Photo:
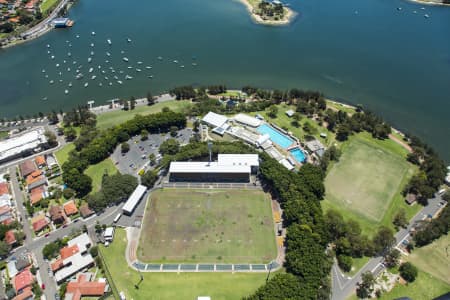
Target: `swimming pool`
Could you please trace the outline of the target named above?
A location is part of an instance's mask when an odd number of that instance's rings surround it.
[[[290,138],[267,124],[263,124],[257,128],[257,131],[262,134],[268,134],[270,137],[271,141],[275,143],[279,146],[285,149],[292,145],[294,141]]]
[[[292,149],[289,151],[295,159],[297,161],[301,163],[302,163],[306,160],[306,156],[303,151],[299,148],[294,148],[296,149]]]

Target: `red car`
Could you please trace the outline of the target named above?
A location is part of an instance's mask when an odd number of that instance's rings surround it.
[[[48,237],[50,234],[51,233],[47,233],[46,232],[45,237]]]
[[[45,284],[43,283],[41,287],[44,291],[45,289]]]

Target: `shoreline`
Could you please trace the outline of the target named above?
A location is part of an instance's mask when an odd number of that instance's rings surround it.
[[[450,3],[448,3],[438,2],[433,0],[429,1],[423,0],[407,0],[407,1],[415,4],[419,4],[431,6],[439,6],[450,7]]]
[[[283,20],[274,21],[276,20],[266,20],[262,19],[262,17],[254,13],[254,8],[250,3],[248,0],[236,0],[236,1],[241,3],[242,4],[246,7],[249,14],[250,14],[251,18],[254,23],[262,25],[275,26],[280,26],[289,25],[294,19],[297,15],[297,13],[291,9],[286,7],[283,8],[287,11]]]

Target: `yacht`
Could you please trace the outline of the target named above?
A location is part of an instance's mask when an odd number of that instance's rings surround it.
[[[142,70],[138,68],[136,68],[136,72],[141,72]]]
[[[92,59],[90,56],[88,59],[88,63],[89,63],[93,60]]]
[[[52,80],[50,80],[49,83],[52,84],[55,82]]]
[[[42,69],[42,73],[45,73],[46,72],[45,69]]]
[[[125,78],[126,80],[130,80],[134,78],[133,77],[128,75],[126,75]]]
[[[134,68],[131,66],[126,67],[129,69],[130,69]]]
[[[84,85],[85,89],[88,85],[88,84],[87,81]]]
[[[143,62],[139,61],[136,63],[139,65],[143,64]]]
[[[92,73],[93,72],[93,68],[92,67],[89,69],[89,73]]]
[[[430,17],[427,13],[426,15],[425,13],[424,18],[429,18]]]
[[[126,57],[123,57],[123,59],[126,63],[127,62],[130,60]]]
[[[94,56],[94,51],[91,51],[90,54],[92,56]]]
[[[127,38],[127,42],[130,43],[131,43],[131,39],[129,38]]]
[[[54,59],[56,57],[53,55],[52,54],[51,59]]]
[[[78,79],[80,79],[84,76],[82,75],[84,74],[81,73],[77,74],[75,78]]]
[[[63,92],[66,94],[70,93],[69,92],[67,89]]]
[[[72,82],[69,82],[68,86],[71,87],[72,87]]]
[[[95,80],[96,79],[96,75],[93,75],[91,78],[91,80]]]
[[[93,35],[97,34],[93,31],[90,33]]]
[[[107,39],[108,44],[111,45],[112,43],[110,39]]]
[[[123,82],[119,80],[118,79],[117,83],[122,84]]]
[[[153,67],[149,66],[144,67],[147,69],[153,69],[151,68]]]
[[[112,55],[108,52],[106,52],[107,57],[108,56],[110,56]]]

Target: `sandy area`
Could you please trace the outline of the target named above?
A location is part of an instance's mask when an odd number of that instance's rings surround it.
[[[258,24],[269,25],[277,26],[282,25],[287,25],[293,20],[296,15],[296,13],[292,10],[291,9],[286,7],[284,8],[286,12],[283,20],[277,20],[279,21],[271,20],[266,20],[262,19],[262,17],[258,15],[253,12],[254,10],[253,6],[246,0],[237,0],[246,6],[254,22]]]

